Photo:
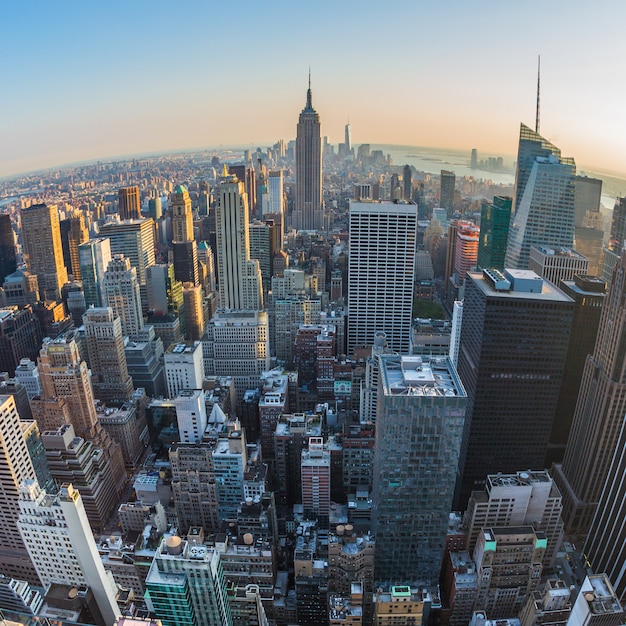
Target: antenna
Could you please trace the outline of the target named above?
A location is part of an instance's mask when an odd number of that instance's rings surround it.
[[[538,55],[538,65],[537,88],[536,112],[536,120],[535,131],[538,135],[540,131],[540,55]]]

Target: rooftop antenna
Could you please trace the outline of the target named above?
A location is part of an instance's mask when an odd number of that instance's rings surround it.
[[[539,134],[540,130],[540,55],[538,55],[538,66],[537,89],[536,113],[535,133]]]

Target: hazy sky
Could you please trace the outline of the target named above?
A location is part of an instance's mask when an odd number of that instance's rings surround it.
[[[626,38],[623,33],[626,6],[617,0],[445,1],[393,0],[373,2],[367,0],[261,1],[60,0],[1,0],[0,176],[74,161],[172,149],[235,144],[267,145],[281,138],[294,139],[298,114],[305,103],[308,66],[312,66],[313,102],[321,117],[323,132],[333,144],[343,140],[343,126],[350,118],[354,143],[385,143],[477,149],[483,154],[515,154],[520,120],[534,127],[537,53],[542,60],[541,132],[580,165],[626,173]]]

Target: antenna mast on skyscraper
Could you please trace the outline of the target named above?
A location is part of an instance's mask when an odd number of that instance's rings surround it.
[[[540,54],[538,57],[538,69],[537,90],[536,113],[536,119],[535,132],[539,135],[540,127]]]

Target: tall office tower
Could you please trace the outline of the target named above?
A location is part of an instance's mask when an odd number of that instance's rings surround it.
[[[59,300],[62,286],[68,281],[67,271],[64,265],[61,240],[59,216],[56,205],[36,204],[21,210],[22,242],[24,255],[29,271],[37,275],[41,299]]]
[[[561,157],[560,150],[523,124],[521,124],[515,187],[515,198],[509,233],[505,266],[511,268],[526,269],[528,265],[530,247],[543,245],[562,246],[572,249],[574,241],[574,182],[576,167],[573,159]]]
[[[149,218],[145,219],[107,222],[100,227],[100,236],[109,238],[111,254],[122,254],[130,260],[131,266],[137,270],[137,278],[140,288],[143,309],[147,310],[147,297],[146,290],[147,268],[155,264],[154,239],[154,221]]]
[[[603,574],[593,575],[589,574],[581,586],[580,591],[572,607],[570,618],[567,622],[567,626],[617,626],[623,623],[624,611],[607,576]]]
[[[508,527],[484,527],[480,530],[473,556],[477,571],[477,591],[475,609],[484,611],[495,619],[501,619],[518,614],[528,594],[536,590],[540,582],[543,569],[542,564],[547,542],[544,534],[527,525]]]
[[[302,451],[301,462],[301,485],[302,501],[305,513],[316,515],[325,518],[330,514],[330,479],[331,473],[330,452],[326,450],[322,437],[309,437],[308,448]]]
[[[622,604],[626,602],[626,570],[624,566],[626,560],[626,421],[622,426],[615,450],[593,521],[583,548],[583,552],[595,572],[605,572]]]
[[[156,553],[146,579],[146,598],[163,626],[233,626],[218,550],[204,545],[194,544],[175,535],[163,540]]]
[[[172,224],[172,241],[179,242],[190,241],[194,239],[192,205],[190,196],[186,187],[179,184],[174,190],[171,200]]]
[[[385,332],[389,346],[393,350],[400,353],[408,353],[411,327],[417,233],[417,205],[413,203],[369,202],[350,201],[349,216],[350,248],[349,254],[348,301],[349,311],[348,334],[348,355],[352,354],[356,345],[373,345],[376,332]]]
[[[297,128],[295,162],[296,160],[296,194],[292,225],[297,230],[321,230],[324,226],[322,199],[322,164],[321,129],[319,115],[312,106],[312,94],[309,75],[309,84],[306,104],[299,117]]]
[[[112,309],[115,316],[120,318],[124,335],[135,339],[144,327],[139,284],[137,278],[137,271],[131,264],[130,259],[120,254],[115,254],[113,258],[109,263],[102,282],[102,288],[104,300],[103,305]]]
[[[626,372],[623,348],[626,341],[626,308],[623,303],[626,292],[626,253],[623,252],[613,271],[612,282],[604,302],[594,351],[586,360],[579,392],[563,463],[554,467],[554,477],[563,495],[563,517],[567,533],[584,535],[588,531],[603,488],[608,479],[609,466],[613,457],[626,410]]]
[[[495,268],[500,270],[504,268],[512,205],[512,198],[506,197],[494,196],[492,204],[482,203],[477,264],[478,269]]]
[[[255,221],[249,224],[250,250],[250,258],[258,260],[262,278],[263,287],[265,291],[270,288],[272,266],[271,262],[273,255],[270,227],[264,222],[260,221]]]
[[[372,528],[376,537],[376,581],[396,583],[418,581],[435,583],[438,579],[457,473],[467,400],[467,396],[453,366],[447,358],[425,360],[415,356],[379,355],[380,370],[374,455]]]
[[[161,197],[157,195],[156,197],[149,199],[148,204],[148,212],[149,216],[153,219],[155,223],[161,219],[162,215],[162,202]]]
[[[79,245],[78,249],[81,279],[83,284],[84,297],[87,308],[91,306],[99,307],[103,305],[103,291],[102,284],[104,279],[104,275],[112,258],[110,242],[109,238],[97,238],[88,241]]]
[[[603,228],[604,218],[601,212],[596,213],[589,213],[585,219],[585,226],[579,227],[575,227],[575,250],[587,258],[589,262],[588,274],[598,276],[601,270],[604,241],[604,232]]]
[[[464,281],[467,273],[476,267],[479,242],[479,228],[470,222],[462,221],[458,223],[455,234],[456,238],[456,244],[454,247],[454,271],[458,277],[459,281]]]
[[[178,242],[172,242],[173,262],[174,270],[176,279],[182,283],[189,283],[196,285],[200,285],[200,278],[198,260],[197,244],[194,239],[190,241]]]
[[[81,280],[81,274],[79,254],[79,246],[89,240],[89,232],[86,226],[83,211],[73,211],[69,218],[60,221],[60,228],[64,261],[68,273],[73,275],[75,280]]]
[[[626,197],[621,198],[617,198],[613,211],[610,235],[610,239],[618,241],[621,246],[626,237]]]
[[[458,372],[468,394],[468,408],[465,426],[455,507],[463,508],[471,491],[483,485],[488,474],[498,472],[516,472],[520,468],[543,467],[559,394],[573,315],[574,302],[550,283],[527,270],[483,270],[482,274],[469,272],[466,283],[458,362]]]
[[[345,126],[344,138],[344,142],[347,155],[351,158],[352,151],[351,128],[349,121]]]
[[[312,299],[307,295],[289,295],[273,302],[272,319],[272,326],[270,330],[274,340],[270,342],[275,352],[276,358],[290,364],[293,359],[293,351],[298,330],[301,324],[319,324],[321,312],[321,299]]]
[[[456,178],[454,172],[446,170],[441,170],[440,175],[440,206],[446,209],[447,217],[450,218],[454,212],[455,190],[455,184]]]
[[[238,180],[244,183],[244,187],[247,195],[249,212],[256,216],[261,212],[257,210],[257,184],[255,171],[254,167],[250,167],[245,165],[229,165],[228,168],[230,174],[236,176]]]
[[[569,248],[554,248],[546,246],[531,246],[530,252],[528,268],[533,271],[538,275],[548,280],[558,286],[562,280],[571,280],[577,275],[587,275],[589,262],[583,255]]]
[[[0,284],[4,282],[7,276],[15,272],[17,268],[15,242],[15,235],[12,227],[11,216],[8,214],[0,214]]]
[[[183,308],[183,303],[182,284],[175,277],[174,268],[172,264],[160,264],[149,267],[147,271],[147,288],[148,310],[157,315],[165,315],[169,312],[173,312],[177,315],[182,314]]]
[[[100,615],[94,617],[99,625],[108,626],[114,623],[120,613],[116,600],[117,588],[110,573],[106,572],[90,527],[80,493],[70,484],[63,484],[59,493],[55,496],[48,495],[40,489],[36,481],[26,480],[20,485],[19,500],[20,513],[18,524],[19,530],[44,587],[54,583],[79,587],[87,585],[93,593]]]
[[[168,398],[175,398],[182,389],[201,389],[204,380],[205,372],[202,343],[197,341],[170,345],[164,355],[165,375],[167,386]]]
[[[108,404],[118,406],[133,397],[133,382],[128,372],[126,358],[124,350],[124,339],[120,317],[115,316],[110,306],[101,308],[91,308],[84,314],[83,319],[94,396]]]
[[[405,200],[410,201],[412,200],[413,191],[412,178],[412,168],[408,164],[404,166],[403,173],[403,196]]]
[[[274,371],[264,373],[262,383],[261,394],[258,400],[258,419],[259,423],[256,429],[259,433],[262,447],[263,459],[270,459],[275,456],[274,435],[277,423],[288,410],[288,403],[289,399],[288,392],[289,388],[287,375],[278,374]],[[252,434],[253,429],[247,433],[249,441],[254,441]]]
[[[65,399],[71,420],[77,434],[85,439],[93,441],[95,445],[102,449],[112,469],[116,487],[120,491],[126,478],[123,459],[119,444],[114,443],[98,422],[88,366],[81,358],[76,344],[73,339],[60,338],[55,340],[45,339],[41,349],[38,364],[43,398]]]
[[[71,483],[76,485],[76,489],[80,492],[88,519],[93,528],[103,530],[115,508],[119,491],[116,487],[111,465],[104,451],[94,446],[92,442],[76,436],[74,428],[70,423],[56,429],[44,432],[42,436],[42,440],[51,474],[57,484]]]
[[[137,220],[141,219],[141,200],[138,186],[122,187],[118,191],[119,215],[121,220]]]
[[[245,435],[241,429],[238,422],[230,422],[224,428],[217,439],[213,453],[213,464],[220,521],[224,522],[228,520],[236,519],[239,508],[247,495],[244,492],[244,474],[247,464],[247,455]],[[213,411],[219,411],[219,406],[215,405]]]
[[[41,395],[42,391],[39,375],[36,364],[28,358],[22,358],[15,370],[15,377],[26,389],[29,400],[37,396]]]
[[[283,215],[284,213],[284,197],[283,174],[283,170],[277,170],[268,172],[269,209],[269,213]]]
[[[172,488],[176,513],[180,531],[187,532],[192,526],[201,526],[208,532],[219,529],[219,515],[215,477],[213,466],[213,451],[215,447],[213,443],[184,444],[179,443],[172,446],[169,453],[172,472]]]
[[[471,149],[471,156],[470,167],[475,170],[478,166],[478,152],[476,148]]]
[[[250,259],[249,222],[247,198],[243,183],[238,180],[236,176],[228,175],[225,167],[219,186],[219,201],[216,210],[217,248],[217,259],[221,307],[232,310],[263,309],[262,279],[258,261]]]
[[[20,419],[13,396],[0,396],[0,466],[3,470],[0,474],[0,493],[2,497],[2,507],[0,507],[0,572],[6,576],[28,581],[32,584],[39,585],[41,584],[18,531],[17,524],[19,512],[18,498],[19,488],[23,481],[35,478],[35,473],[22,432]]]
[[[234,377],[238,400],[241,400],[246,390],[258,387],[263,372],[270,369],[270,354],[268,316],[266,311],[224,311],[218,310],[210,321],[202,341],[205,372],[207,376],[218,375],[230,376]]]
[[[535,471],[528,470],[509,474],[495,474],[487,476],[486,485],[483,490],[473,492],[462,522],[467,534],[466,550],[473,552],[482,527],[510,527],[531,525],[536,531],[544,532],[547,544],[543,560],[543,568],[552,568],[563,536],[563,523],[561,519],[562,503],[561,494],[547,470]]]
[[[578,227],[583,226],[584,219],[586,215],[587,211],[595,212],[599,212],[602,192],[602,180],[579,175],[574,178],[575,185],[574,192],[575,220],[575,225]]]
[[[184,322],[185,332],[185,336],[188,341],[195,341],[201,339],[205,331],[205,317],[203,304],[204,298],[202,287],[189,282],[183,284]]]
[[[207,425],[207,420],[206,407],[204,397],[204,392],[200,389],[182,389],[173,401],[175,406],[180,440],[181,443],[197,443],[201,441]]]
[[[566,363],[549,445],[545,466],[549,467],[554,463],[562,462],[576,407],[576,403],[587,356],[593,354],[603,305],[606,294],[606,283],[595,276],[578,276],[570,280],[562,280],[559,285],[560,289],[574,301],[574,314],[571,333],[567,349]]]
[[[0,309],[0,371],[13,372],[22,358],[36,359],[36,353],[43,337],[40,324],[30,305],[27,305],[19,308],[15,306]]]

